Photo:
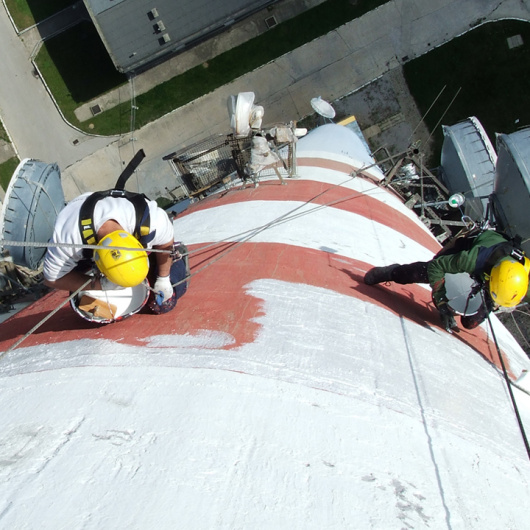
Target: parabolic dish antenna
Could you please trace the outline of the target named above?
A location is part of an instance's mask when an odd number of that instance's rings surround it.
[[[27,267],[34,270],[38,269],[46,251],[46,247],[9,245],[8,241],[33,243],[38,242],[47,242],[52,235],[56,217],[65,205],[65,200],[60,178],[60,172],[57,164],[49,164],[33,159],[23,159],[16,169],[6,191],[5,198],[0,214],[0,239],[4,239],[4,246],[9,252],[15,264]]]
[[[331,104],[324,100],[319,96],[311,99],[311,105],[315,112],[324,117],[330,119],[330,120],[334,118],[336,114],[335,109],[331,105]]]

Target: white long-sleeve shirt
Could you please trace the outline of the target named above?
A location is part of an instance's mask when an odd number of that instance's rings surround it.
[[[107,220],[115,220],[126,232],[133,233],[136,225],[136,214],[134,206],[130,201],[124,198],[107,197],[98,201],[95,206],[93,218],[96,233]],[[79,227],[79,216],[81,207],[86,198],[91,195],[90,191],[69,202],[57,217],[51,242],[56,243],[83,244]],[[83,257],[83,249],[68,247],[49,247],[45,256],[43,267],[44,278],[49,281],[55,281],[72,271]],[[153,237],[146,248],[166,244],[173,241],[174,235],[173,226],[165,211],[158,207],[156,201],[147,201],[150,214],[150,233]]]

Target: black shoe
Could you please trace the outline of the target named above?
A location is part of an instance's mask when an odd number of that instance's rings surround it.
[[[373,285],[386,282],[392,281],[391,277],[393,270],[400,266],[397,264],[387,266],[383,267],[375,267],[368,271],[364,277],[364,283],[367,285]]]

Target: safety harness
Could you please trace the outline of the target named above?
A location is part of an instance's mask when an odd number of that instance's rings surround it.
[[[147,202],[147,197],[143,194],[121,190],[113,189],[104,191],[96,192],[87,197],[81,207],[79,217],[79,228],[83,244],[92,245],[97,244],[96,235],[93,219],[95,207],[98,201],[107,197],[120,198],[125,198],[134,206],[136,215],[135,227],[132,235],[145,247],[150,240],[154,237],[154,233],[150,234],[150,214]],[[86,248],[83,252],[85,258],[90,258],[92,255],[92,250]]]

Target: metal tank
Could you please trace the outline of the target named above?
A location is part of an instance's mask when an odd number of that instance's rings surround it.
[[[470,117],[463,121],[451,126],[442,126],[444,137],[441,156],[441,178],[451,193],[463,193],[466,199],[465,213],[475,220],[483,220],[487,207],[488,197],[493,191],[495,176],[495,166],[497,158],[494,148],[479,120],[475,117]]]
[[[498,159],[496,169],[494,191],[492,195],[492,208],[494,217],[500,228],[510,237],[520,237],[522,241],[522,246],[526,253],[530,256],[530,221],[529,217],[530,203],[530,175],[529,171],[530,157],[530,128],[526,128],[510,134],[497,134],[497,145]]]
[[[8,187],[0,215],[0,228],[1,238],[7,241],[32,243],[37,242],[47,242],[51,237],[57,215],[65,205],[64,194],[60,179],[60,171],[57,164],[49,164],[35,159],[24,159],[18,166],[15,171]],[[8,250],[13,259],[14,263],[35,270],[39,268],[46,251],[46,247],[25,246],[11,246],[4,243],[3,248]]]

